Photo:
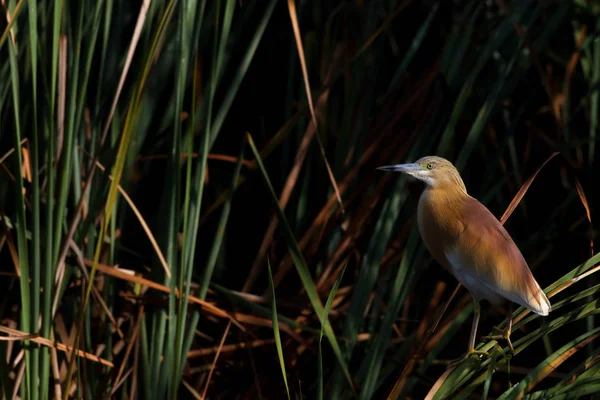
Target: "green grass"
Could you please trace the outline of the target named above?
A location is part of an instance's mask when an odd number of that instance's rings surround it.
[[[281,367],[282,377],[285,385],[286,393],[289,400],[290,398],[290,394],[286,371],[285,362],[282,348],[277,311],[274,286],[273,282],[271,269],[270,264],[267,259],[268,266],[269,284],[271,292],[272,310],[272,318],[273,332],[275,340],[279,361]]]
[[[596,276],[595,219],[599,194],[596,182],[600,64],[600,8],[591,1],[560,2],[467,0],[462,2],[394,0],[377,2],[188,0],[47,2],[10,0],[0,7],[0,190],[0,329],[13,339],[0,342],[0,381],[3,398],[66,398],[282,398],[284,387],[289,398],[529,398],[585,398],[598,391],[598,320],[600,279]],[[490,358],[470,360],[449,371],[445,362],[465,351],[472,312],[469,296],[432,258],[423,246],[415,221],[419,185],[403,176],[379,173],[375,167],[416,159],[428,153],[447,157],[459,168],[469,191],[504,222],[554,306],[545,319],[516,309],[513,342],[517,354],[509,360],[505,343],[481,342],[476,345],[493,353]],[[479,336],[506,322],[501,309],[484,304]]]

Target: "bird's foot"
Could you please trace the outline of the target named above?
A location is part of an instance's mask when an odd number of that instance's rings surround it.
[[[508,328],[502,329],[495,327],[491,328],[497,333],[492,335],[482,337],[482,340],[504,340],[507,342],[511,356],[515,354],[513,346],[510,337],[511,333],[511,329]]]
[[[451,368],[454,367],[467,359],[472,355],[475,355],[488,357],[489,353],[485,351],[480,351],[472,349],[468,351],[460,357],[456,359],[449,361],[447,368]]]

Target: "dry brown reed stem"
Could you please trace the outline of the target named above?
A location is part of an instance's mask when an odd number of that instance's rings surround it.
[[[0,326],[0,332],[10,335],[9,337],[2,337],[3,340],[28,340],[51,348],[55,348],[60,351],[65,352],[73,352],[73,347],[65,345],[61,343],[57,343],[45,338],[40,337],[38,334],[28,334],[19,330],[14,329],[3,326]],[[109,361],[96,356],[93,354],[76,349],[75,351],[77,356],[99,363],[112,368],[115,365]]]
[[[206,399],[206,396],[211,379],[212,376],[216,367],[216,364],[222,349],[225,341],[228,335],[231,325],[231,321],[229,321],[225,329],[217,351],[215,354],[212,365],[207,377],[205,386],[201,397],[203,400]]]
[[[206,156],[208,160],[222,161],[234,164],[238,162],[238,158],[230,155],[210,153]],[[161,160],[166,159],[170,156],[166,154],[154,154],[156,155],[144,156],[140,156],[136,157],[136,161],[144,161]],[[256,168],[255,160],[249,160],[243,159],[241,162],[243,166],[250,168]],[[181,153],[181,159],[186,159],[189,157],[198,158],[199,154],[194,152],[190,154],[186,153]]]
[[[343,204],[338,186],[332,170],[328,161],[324,147],[318,131],[318,126],[317,115],[313,103],[307,68],[300,31],[295,4],[295,0],[287,0],[288,9],[293,28],[295,41],[297,46],[307,98],[312,121],[314,125],[315,133],[321,154],[323,160],[340,209],[344,212]],[[337,47],[341,48],[341,44]],[[331,80],[331,75],[328,76]]]
[[[225,345],[221,349],[221,353],[229,352],[233,352],[239,350],[261,347],[261,346],[270,345],[275,343],[275,339],[257,339],[259,340],[248,341]],[[197,358],[216,353],[220,347],[214,345],[213,347],[203,348],[189,351],[187,357],[188,359],[192,359]]]
[[[144,278],[139,276],[133,275],[118,268],[112,267],[98,262],[97,267],[98,271],[116,278],[138,284],[166,293],[170,293],[170,289],[166,286]],[[200,299],[194,296],[189,296],[189,301],[200,306],[202,309],[210,314],[223,318],[231,318],[231,315],[227,312],[208,302]],[[93,260],[84,259],[85,264],[90,268],[93,264]]]
[[[122,362],[115,379],[115,383],[111,390],[111,395],[114,395],[121,384],[122,383],[121,378],[126,365],[129,360],[129,357],[134,346],[138,338],[139,331],[142,319],[144,318],[144,307],[143,305],[139,307],[137,318],[136,322],[125,352]]]

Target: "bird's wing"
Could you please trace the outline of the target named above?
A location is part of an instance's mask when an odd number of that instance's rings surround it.
[[[542,315],[547,315],[551,308],[549,301],[534,278],[527,264],[520,251],[508,233],[492,213],[476,199],[469,197],[465,203],[465,211],[463,215],[464,230],[460,234],[455,245],[446,256],[460,266],[470,266],[467,272],[467,278],[480,287],[483,292],[490,291]]]

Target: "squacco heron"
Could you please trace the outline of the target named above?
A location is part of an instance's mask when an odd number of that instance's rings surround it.
[[[474,304],[474,315],[467,353],[450,364],[453,365],[467,358],[472,354],[487,355],[486,351],[475,351],[475,341],[480,314],[480,301],[485,299],[493,304],[498,305],[508,300],[508,322],[505,329],[493,328],[499,333],[482,339],[505,339],[512,355],[515,351],[510,340],[512,325],[512,301],[546,317],[552,309],[546,296],[534,278],[523,256],[507,231],[493,214],[477,200],[469,195],[457,169],[448,160],[435,156],[426,156],[413,163],[379,167],[380,170],[403,172],[425,182],[426,186],[418,201],[417,221],[420,234],[425,245],[433,257],[454,276],[471,293]]]

